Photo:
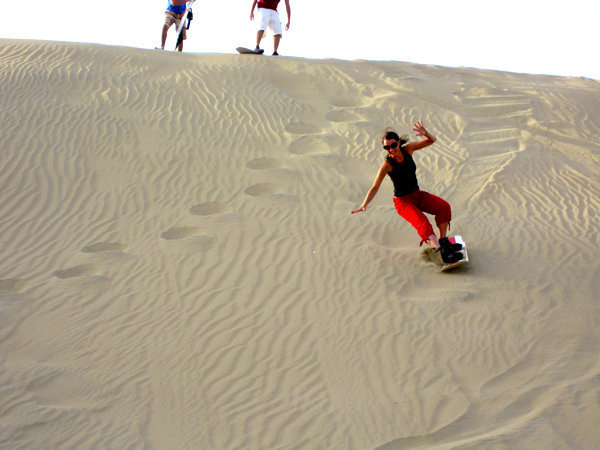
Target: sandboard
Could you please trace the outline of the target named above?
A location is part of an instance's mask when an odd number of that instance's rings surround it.
[[[258,52],[254,50],[243,47],[237,47],[236,50],[241,54],[253,54],[257,55],[262,54],[264,53],[264,49],[260,49]]]
[[[442,272],[449,271],[466,264],[469,262],[468,255],[465,243],[461,236],[454,236],[452,237],[448,237],[449,243],[460,243],[463,247],[461,251],[460,251],[463,255],[463,259],[453,263],[448,264],[442,261],[441,256],[439,252],[432,248],[428,248],[424,251],[430,261],[439,266]]]

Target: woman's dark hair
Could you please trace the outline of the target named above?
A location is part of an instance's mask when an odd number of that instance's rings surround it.
[[[399,141],[399,143],[401,147],[405,145],[405,144],[409,142],[409,138],[407,134],[400,136],[399,136],[397,132],[390,128],[386,128],[383,132],[382,137],[382,142],[385,140],[389,140],[391,139]]]

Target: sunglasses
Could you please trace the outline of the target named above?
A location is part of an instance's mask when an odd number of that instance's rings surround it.
[[[391,149],[394,149],[398,147],[398,142],[395,142],[391,144],[386,146],[385,144],[383,147],[386,151],[388,151]]]

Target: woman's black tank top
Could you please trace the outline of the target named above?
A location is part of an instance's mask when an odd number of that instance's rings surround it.
[[[393,170],[388,173],[394,185],[394,197],[401,197],[412,193],[419,189],[416,173],[416,166],[412,157],[404,148],[400,148],[405,160],[401,163],[396,162],[392,157],[388,156],[386,159],[388,163],[392,166]]]

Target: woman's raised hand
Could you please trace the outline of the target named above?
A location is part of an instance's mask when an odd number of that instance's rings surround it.
[[[413,127],[413,131],[415,131],[415,135],[418,136],[425,136],[427,133],[427,131],[424,126],[422,121],[417,121],[414,125]]]

